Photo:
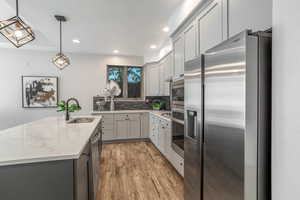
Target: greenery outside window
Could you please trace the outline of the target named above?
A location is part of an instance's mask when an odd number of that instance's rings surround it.
[[[108,65],[107,68],[107,81],[112,80],[116,81],[119,85],[122,90],[121,94],[116,98],[123,99],[143,99],[144,95],[144,82],[143,78],[144,76],[143,71],[143,67],[137,66],[122,66]]]

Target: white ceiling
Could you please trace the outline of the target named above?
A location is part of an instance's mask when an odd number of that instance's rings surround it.
[[[114,49],[118,49],[122,55],[130,55],[143,56],[153,51],[148,47],[152,44],[161,45],[167,37],[167,33],[162,32],[162,28],[168,23],[168,19],[183,0],[42,0],[19,0],[19,5],[20,15],[32,26],[38,38],[26,48],[56,50],[58,46],[58,39],[59,27],[57,21],[52,17],[56,14],[65,15],[68,20],[63,26],[63,45],[64,51],[72,52],[104,54],[108,55],[112,53]],[[13,16],[15,11],[15,0],[0,0],[0,20]],[[0,39],[0,46],[10,46],[5,39]],[[76,45],[71,42],[74,37],[80,39],[81,43]]]

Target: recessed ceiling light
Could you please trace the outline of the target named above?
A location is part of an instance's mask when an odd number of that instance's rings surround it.
[[[155,45],[151,45],[150,48],[152,49],[156,49],[158,47]]]
[[[80,40],[78,39],[74,39],[72,40],[74,44],[79,44],[80,42]]]
[[[118,54],[119,52],[119,50],[114,50],[113,53]]]
[[[169,32],[170,30],[171,29],[167,26],[162,29],[164,32]]]

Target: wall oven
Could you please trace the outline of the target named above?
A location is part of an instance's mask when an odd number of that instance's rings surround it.
[[[172,147],[176,153],[177,153],[182,157],[184,157],[184,128],[185,130],[184,123],[184,79],[179,79],[181,80],[174,81],[172,84]]]

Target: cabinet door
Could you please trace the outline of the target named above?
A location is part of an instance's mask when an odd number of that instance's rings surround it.
[[[223,2],[228,0],[215,0],[210,4],[206,10],[201,13],[197,21],[198,25],[199,39],[200,54],[202,54],[207,50],[222,42],[222,41],[227,39],[227,14],[224,14],[228,12],[227,11]]]
[[[149,113],[144,113],[142,114],[141,115],[141,138],[149,138]]]
[[[158,125],[159,121],[158,123],[158,118],[156,116],[152,115],[151,119],[152,117],[151,123],[152,121],[151,126],[151,140],[154,145],[158,148]]]
[[[98,141],[94,141],[96,140],[100,140],[97,138],[98,133],[97,132],[95,136],[91,138],[90,153],[90,161],[89,165],[90,169],[90,175],[89,173],[90,179],[90,186],[94,186],[92,187],[90,187],[90,197],[94,200],[98,199],[97,198],[98,189],[100,177],[99,170],[100,164],[99,145]]]
[[[165,142],[164,135],[164,126],[162,120],[159,119],[158,122],[157,140],[157,147],[163,155],[165,153],[164,142]]]
[[[115,116],[115,120],[114,124],[115,128],[116,139],[126,139],[128,134],[127,131],[128,133],[128,122],[127,118],[128,118],[126,114],[116,114]]]
[[[105,141],[115,140],[116,139],[116,135],[113,129],[103,129],[102,132],[102,140]]]
[[[184,31],[184,58],[185,62],[193,59],[196,58],[197,52],[197,38],[196,26],[196,22],[192,22],[190,26]]]
[[[176,39],[174,41],[174,73],[174,77],[177,78],[183,75],[184,71],[184,40],[182,35],[181,35]]]
[[[159,66],[160,71],[159,72],[159,96],[163,96],[165,95],[164,91],[165,93],[165,88],[164,90],[165,84],[165,75],[164,77],[165,73],[164,75],[166,69],[165,60],[164,58],[160,63]]]
[[[127,138],[129,139],[133,139],[140,138],[141,136],[141,119],[139,114],[129,114],[128,117],[129,120],[126,121],[128,121],[128,125]]]
[[[171,148],[172,140],[172,135],[171,131],[170,122],[167,122],[165,125],[164,136],[165,134],[165,155],[167,159],[171,162],[172,146]]]
[[[265,30],[272,27],[272,0],[253,0],[249,1],[245,0],[232,0],[228,1],[229,13],[228,12],[229,22],[229,36],[231,37],[247,29],[250,29],[254,31]]]
[[[154,131],[154,119],[152,115],[150,113],[149,120],[149,137],[152,143],[154,143],[154,139],[153,135]]]
[[[160,76],[160,69],[158,64],[154,64],[154,65],[149,66],[148,71],[148,82],[147,80],[148,86],[148,96],[158,96],[160,91],[160,80],[159,82]]]
[[[75,161],[75,172],[74,176],[75,182],[75,199],[78,200],[89,200],[89,184],[90,186],[89,180],[90,182],[89,175],[90,171],[89,160],[89,156],[87,156],[86,154],[82,154],[79,159]]]
[[[163,87],[163,91],[164,89],[163,94],[165,96],[170,96],[170,82],[166,81],[169,80],[172,78],[172,74],[173,60],[172,61],[173,57],[171,52],[165,59],[164,65],[164,69],[163,74],[164,72],[163,78],[164,76]]]

